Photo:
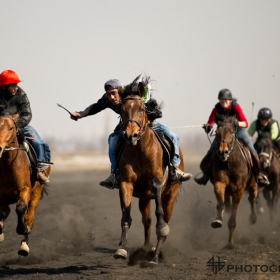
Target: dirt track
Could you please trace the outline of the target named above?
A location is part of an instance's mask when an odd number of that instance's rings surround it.
[[[211,184],[204,186],[197,186],[192,179],[183,185],[170,224],[170,233],[163,248],[163,256],[159,265],[153,268],[140,268],[140,262],[130,265],[129,261],[115,260],[113,254],[117,248],[121,232],[120,225],[121,218],[118,194],[117,190],[112,191],[99,186],[98,182],[108,176],[108,171],[92,170],[93,171],[59,172],[54,170],[51,176],[51,182],[49,186],[49,196],[44,198],[40,203],[35,218],[35,225],[30,237],[30,255],[26,257],[18,257],[17,252],[21,238],[15,233],[16,223],[16,216],[13,205],[11,214],[5,224],[5,240],[0,245],[0,278],[9,279],[125,279],[260,279],[279,279],[280,275],[279,230],[279,215],[276,219],[275,235],[269,227],[268,213],[259,216],[258,224],[253,226],[249,225],[249,204],[245,196],[239,211],[235,237],[236,247],[232,250],[223,250],[228,238],[227,222],[228,216],[226,214],[223,229],[211,229],[210,224],[215,217],[216,202]],[[134,198],[132,208],[132,226],[129,232],[128,238],[131,254],[143,244],[143,228],[138,208],[138,202]],[[216,262],[219,256],[221,261],[225,261],[225,267],[215,274],[206,263],[213,257]],[[199,172],[197,164],[185,168],[195,174]],[[153,237],[155,242],[155,217],[153,223]],[[263,206],[267,209],[263,199]]]

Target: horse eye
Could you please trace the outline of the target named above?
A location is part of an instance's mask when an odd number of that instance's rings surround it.
[[[13,130],[13,127],[11,127],[10,126],[9,131]]]

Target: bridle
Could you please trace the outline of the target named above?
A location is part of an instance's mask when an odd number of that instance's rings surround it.
[[[227,140],[223,139],[220,140],[221,143],[226,143],[229,149],[229,151],[225,154],[221,155],[219,152],[219,148],[217,144],[216,152],[218,156],[218,157],[223,159],[223,161],[227,161],[230,155],[233,154],[235,142],[236,142],[236,131],[232,133],[233,137],[232,143],[230,144]],[[218,128],[221,127],[228,126],[228,127],[231,125],[225,124],[223,125],[219,125]]]
[[[265,152],[263,152],[259,153],[259,158],[262,156],[264,156],[266,160],[263,162],[264,166],[264,168],[267,168],[271,166],[272,156],[273,156],[273,152],[271,151],[269,154]]]
[[[147,106],[143,105],[141,109],[142,114],[143,112],[142,123],[134,119],[129,119],[125,122],[123,124],[123,135],[125,135],[125,129],[128,124],[128,123],[132,122],[136,123],[139,127],[138,134],[138,136],[136,140],[139,140],[141,136],[145,133],[145,129],[147,124],[144,124],[145,121],[146,107]],[[127,97],[123,99],[122,103],[127,100],[139,100],[143,102],[143,104],[144,104],[143,99],[139,97]]]
[[[10,140],[6,146],[4,150],[4,152],[6,151],[21,150],[25,150],[25,148],[19,147],[9,147],[9,145],[11,145],[14,141],[17,135],[18,131],[18,129],[15,119],[9,116],[7,117],[10,118],[14,123],[16,130],[15,128],[15,132]]]

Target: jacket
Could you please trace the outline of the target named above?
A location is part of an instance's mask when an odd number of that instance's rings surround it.
[[[30,105],[30,103],[26,94],[19,86],[18,90],[15,95],[11,95],[8,91],[2,88],[0,88],[0,115],[8,115],[19,114],[19,117],[16,123],[17,127],[19,128],[23,128],[28,124],[29,124],[32,118],[32,113]]]

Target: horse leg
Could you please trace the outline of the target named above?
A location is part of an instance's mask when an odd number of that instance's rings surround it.
[[[272,197],[271,201],[272,200],[271,206],[270,221],[272,227],[273,224],[274,215],[276,212],[276,207],[278,202],[279,196],[279,190],[276,184],[272,190]]]
[[[132,219],[130,214],[131,210],[131,206],[133,187],[131,184],[126,183],[122,182],[120,186],[120,197],[122,213],[121,226],[122,230],[120,244],[119,242],[119,247],[115,253],[114,256],[115,260],[120,258],[124,260],[127,259],[127,234],[132,222]]]
[[[255,224],[257,220],[256,207],[256,202],[258,194],[258,187],[256,183],[254,185],[250,186],[250,188],[248,190],[249,195],[248,199],[250,203],[251,208],[250,221],[251,224]]]
[[[226,213],[230,213],[231,211],[232,206],[231,205],[230,195],[226,194],[225,195],[225,211]]]
[[[269,210],[270,216],[270,222],[271,220],[271,213],[272,201],[271,197],[270,190],[267,189],[269,188],[264,188],[263,191],[263,195],[266,201],[267,206]]]
[[[21,192],[20,194],[20,198],[16,205],[16,211],[18,219],[18,222],[16,230],[17,234],[21,235],[25,235],[30,233],[31,229],[26,225],[25,221],[25,217],[28,210],[28,203],[30,200],[30,189],[29,187],[25,187]]]
[[[24,256],[28,256],[29,252],[29,245],[28,247],[29,240],[29,236],[27,233],[25,236],[24,234],[24,238],[21,242],[20,248],[18,252],[19,255]]]
[[[2,206],[1,208],[0,217],[0,242],[3,242],[4,240],[4,235],[3,231],[4,225],[4,221],[6,220],[10,213],[10,208],[7,204],[6,206]]]
[[[264,188],[258,188],[257,196],[256,201],[256,206],[258,214],[262,214],[264,213],[264,209],[261,203],[260,194],[261,191],[262,193],[263,189]]]
[[[224,183],[220,182],[215,182],[214,186],[214,190],[217,200],[217,214],[216,218],[211,224],[212,227],[215,228],[222,228],[223,214],[225,207],[225,189],[226,187]]]
[[[27,226],[30,230],[33,228],[34,224],[34,220],[35,212],[38,206],[39,202],[40,201],[44,185],[42,185],[38,182],[36,182],[36,184],[33,188],[32,190],[31,197],[28,207],[28,210],[25,218],[25,222]]]
[[[158,236],[158,240],[156,250],[154,254],[153,258],[150,263],[153,264],[157,264],[161,249],[165,241],[166,241],[169,230],[168,223],[170,221],[174,207],[175,202],[180,188],[180,184],[175,184],[177,185],[173,185],[171,190],[166,194],[162,193],[162,205],[163,217],[164,221],[163,225],[166,224],[168,231],[168,232],[163,232],[163,236]],[[160,209],[159,211],[159,215],[161,214]]]
[[[164,213],[162,205],[161,198],[162,183],[158,178],[154,178],[152,182],[152,186],[155,196],[156,211],[155,212],[157,218],[156,229],[157,240],[158,240],[154,256],[150,262],[152,264],[157,264],[161,248],[166,239],[169,232],[169,227],[167,223],[164,219]]]
[[[229,236],[229,240],[227,245],[226,248],[231,249],[233,248],[234,238],[234,233],[236,226],[236,217],[239,205],[244,193],[244,192],[243,188],[242,190],[238,192],[233,194],[232,199],[232,212],[230,217],[228,221]]]
[[[150,251],[152,249],[151,234],[151,224],[152,220],[151,215],[151,201],[148,199],[139,199],[139,209],[142,215],[142,221],[144,228],[144,233],[145,239],[144,243],[143,248],[146,252]]]

